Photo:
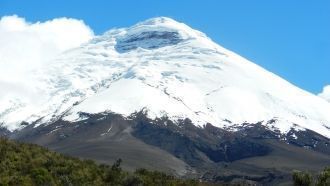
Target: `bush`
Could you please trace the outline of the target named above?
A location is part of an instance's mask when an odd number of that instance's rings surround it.
[[[321,186],[330,186],[330,168],[325,168],[324,170],[317,175],[315,179],[314,180],[312,176],[310,173],[298,171],[294,171],[292,175],[293,181],[295,186],[308,186],[312,185]],[[312,181],[315,180],[314,182]]]
[[[52,177],[50,173],[45,168],[39,167],[40,168],[36,168],[31,171],[31,176],[34,182],[38,185],[50,185],[54,182],[52,182]]]
[[[294,171],[292,176],[293,180],[295,186],[310,186],[312,183],[312,177],[309,173],[297,171]]]
[[[329,186],[330,184],[330,167],[326,168],[325,167],[324,171],[322,171],[319,175],[317,179],[317,184],[315,185],[320,186]]]

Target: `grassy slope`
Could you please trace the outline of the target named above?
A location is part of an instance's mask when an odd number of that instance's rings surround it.
[[[82,160],[70,157],[54,152],[50,151],[45,148],[36,145],[20,143],[5,139],[0,139],[0,185],[142,185],[201,185],[194,180],[181,180],[163,173],[142,169],[138,170],[133,173],[128,173],[122,170],[119,163],[117,161],[113,166],[99,165],[90,160]]]

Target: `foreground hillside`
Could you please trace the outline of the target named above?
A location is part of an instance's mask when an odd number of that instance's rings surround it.
[[[90,160],[82,160],[70,157],[54,152],[50,151],[45,148],[40,147],[36,145],[19,143],[5,139],[0,139],[0,185],[190,185],[200,185],[196,181],[190,180],[180,180],[162,173],[153,171],[153,172],[142,169],[137,170],[133,173],[124,172],[120,167],[121,160],[119,160],[111,166],[103,165],[99,165]]]
[[[117,160],[112,166],[104,165],[99,165],[90,160],[82,160],[63,155],[33,144],[26,144],[12,141],[4,138],[0,138],[0,185],[128,185],[132,186],[137,185],[169,185],[173,186],[178,185],[184,186],[205,185],[215,185],[213,184],[201,183],[194,180],[188,180],[178,179],[160,172],[153,171],[149,171],[145,169],[138,169],[133,173],[129,173],[122,170],[120,166],[121,160]],[[304,172],[293,172],[293,185],[316,185],[325,186],[330,184],[330,168],[328,168],[313,178],[311,174]],[[237,185],[249,185],[248,182],[242,182]]]

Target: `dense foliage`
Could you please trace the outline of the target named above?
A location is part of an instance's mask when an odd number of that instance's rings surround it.
[[[99,165],[90,160],[82,160],[70,157],[54,152],[50,151],[45,148],[31,144],[25,144],[5,139],[0,139],[0,185],[96,185],[156,185],[200,185],[195,180],[186,180],[178,179],[160,172],[150,171],[143,169],[136,170],[134,173],[129,173],[122,170],[120,166],[121,160],[119,160],[111,166],[105,165]]]
[[[329,186],[330,184],[330,167],[326,168],[324,170],[314,178],[313,177],[311,174],[306,172],[294,171],[292,177],[293,177],[294,185],[297,186],[310,186],[314,185],[319,186]]]

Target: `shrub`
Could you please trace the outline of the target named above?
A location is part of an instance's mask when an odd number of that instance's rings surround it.
[[[295,186],[310,186],[312,183],[312,177],[309,173],[297,171],[294,171],[292,176],[293,180]]]
[[[317,184],[315,185],[320,186],[329,186],[330,184],[330,167],[326,168],[325,167],[324,171],[322,171],[319,175],[317,179]]]

